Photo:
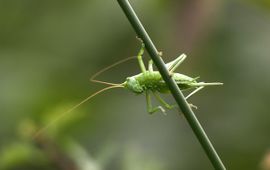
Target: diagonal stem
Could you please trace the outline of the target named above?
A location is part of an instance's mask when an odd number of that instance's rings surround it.
[[[211,162],[213,166],[216,170],[226,170],[226,169],[210,141],[200,123],[191,109],[184,96],[178,87],[176,83],[170,76],[165,64],[159,55],[159,53],[144,28],[128,0],[118,0],[118,2],[125,14],[131,24],[136,32],[139,38],[141,38],[145,44],[147,50],[150,56],[157,67],[160,73],[170,90],[177,103],[184,115],[200,143]]]

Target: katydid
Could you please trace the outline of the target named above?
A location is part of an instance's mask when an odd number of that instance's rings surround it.
[[[174,107],[168,104],[162,99],[158,93],[169,93],[170,91],[161,76],[159,72],[153,70],[153,63],[151,59],[148,63],[148,69],[147,71],[143,62],[142,57],[144,50],[144,44],[142,44],[142,47],[137,57],[142,73],[132,76],[127,78],[125,82],[121,84],[125,88],[126,88],[135,93],[140,94],[145,93],[146,95],[147,109],[149,113],[153,113],[160,110],[160,111],[165,112],[165,110],[163,107],[170,109]],[[194,78],[187,76],[183,74],[177,73],[174,72],[177,67],[186,59],[186,55],[182,54],[174,60],[166,64],[166,66],[170,74],[177,84],[180,90],[195,89],[195,90],[185,97],[187,99],[197,92],[202,89],[206,86],[212,86],[221,85],[224,83],[215,82],[213,83],[197,82],[198,77]],[[162,106],[152,107],[150,95],[151,91]]]
[[[146,96],[147,110],[150,114],[160,111],[165,112],[164,108],[171,109],[175,106],[169,104],[162,99],[159,93],[171,93],[167,86],[165,82],[162,78],[160,73],[158,71],[154,71],[153,66],[153,62],[151,59],[148,63],[148,71],[145,66],[142,58],[144,51],[144,44],[143,42],[141,48],[137,56],[133,56],[117,62],[101,70],[92,76],[90,80],[93,82],[98,83],[109,85],[109,86],[102,89],[96,92],[85,99],[65,112],[61,114],[53,121],[48,124],[43,128],[38,131],[34,137],[38,136],[41,132],[63,117],[77,108],[82,104],[86,102],[95,96],[101,93],[110,89],[117,88],[124,88],[136,94],[141,94],[145,93]],[[166,64],[166,66],[170,74],[177,84],[181,91],[182,90],[195,89],[184,98],[187,99],[202,89],[206,86],[210,86],[223,85],[223,83],[217,82],[206,83],[204,82],[197,82],[198,77],[194,78],[188,76],[180,73],[175,73],[175,71],[178,67],[186,58],[186,54],[182,54],[174,60]],[[137,58],[141,72],[139,74],[125,78],[127,80],[120,84],[107,82],[94,79],[99,75],[105,71],[115,66],[133,58]],[[154,97],[159,101],[161,105],[154,107],[152,105],[150,93],[153,93]],[[191,104],[190,104],[191,107],[197,107]]]
[[[91,81],[99,83],[111,85],[110,87],[120,87],[125,88],[136,94],[141,94],[145,93],[147,105],[147,109],[149,113],[153,113],[159,111],[165,112],[164,107],[168,109],[172,109],[174,105],[171,105],[164,101],[158,93],[168,93],[170,92],[165,82],[162,78],[159,72],[153,70],[153,63],[151,59],[148,63],[148,71],[145,66],[142,58],[144,51],[144,45],[142,42],[142,46],[137,56],[138,62],[140,67],[141,73],[130,77],[127,77],[125,82],[118,84],[110,83],[97,80],[94,79],[100,72],[92,77]],[[206,86],[212,86],[221,85],[224,83],[216,82],[209,83],[201,82],[197,82],[198,77],[194,78],[190,77],[186,75],[174,72],[181,63],[186,59],[186,55],[182,54],[174,60],[166,64],[167,69],[172,77],[176,82],[180,89],[181,90],[194,89],[190,94],[185,97],[187,99],[202,89]],[[152,92],[155,98],[160,102],[161,106],[152,107],[151,97],[150,96],[150,92]],[[115,64],[123,63],[121,61]],[[191,106],[197,107],[195,106],[191,104]],[[106,70],[102,70],[102,72],[104,71]]]
[[[90,80],[93,82],[98,83],[109,85],[109,86],[93,94],[72,108],[68,112],[73,110],[93,97],[102,92],[114,88],[124,88],[136,94],[141,94],[145,93],[146,96],[147,110],[150,114],[160,111],[165,112],[164,106],[167,109],[171,109],[175,106],[169,104],[162,99],[159,93],[171,93],[167,86],[165,82],[162,78],[159,72],[153,70],[153,62],[151,59],[148,63],[148,71],[146,68],[142,58],[144,53],[144,44],[143,42],[141,48],[137,56],[133,56],[117,62],[101,70],[92,76]],[[186,54],[182,54],[174,60],[166,64],[167,69],[172,77],[176,82],[180,90],[184,90],[195,89],[185,97],[186,100],[206,86],[212,86],[223,85],[223,83],[217,82],[206,83],[204,82],[196,82],[199,77],[193,78],[183,74],[175,73],[175,71],[178,67],[186,58]],[[98,75],[111,68],[128,60],[135,58],[137,58],[141,72],[139,74],[125,78],[127,80],[119,84],[102,81],[95,79]],[[160,102],[161,106],[152,107],[151,97],[150,94],[152,92],[155,98]],[[191,104],[190,104],[191,107],[197,107]]]

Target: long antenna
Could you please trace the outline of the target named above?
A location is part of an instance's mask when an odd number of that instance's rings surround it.
[[[65,112],[64,112],[61,114],[55,119],[50,122],[44,127],[39,130],[34,134],[32,139],[33,139],[37,138],[40,134],[46,130],[59,120],[63,118],[65,116],[70,113],[81,105],[83,104],[95,96],[101,93],[110,89],[117,88],[121,88],[125,87],[121,84],[116,84],[118,85],[114,85],[112,86],[106,87],[100,90],[89,96],[71,108]]]
[[[126,58],[116,62],[117,63],[114,63],[102,69],[93,75],[90,79],[91,82],[103,84],[114,86],[119,85],[119,84],[107,82],[99,80],[94,79],[102,73],[120,64],[132,59],[136,58],[138,56],[132,56],[127,58]]]
[[[119,84],[107,82],[99,80],[96,80],[95,78],[102,73],[120,64],[132,59],[136,58],[138,56],[133,56],[126,58],[116,62],[117,63],[114,63],[109,66],[102,69],[93,75],[90,79],[91,82],[99,83],[109,85],[111,86],[102,89],[98,91],[86,98],[76,105],[71,108],[65,112],[61,114],[55,119],[49,123],[44,127],[39,130],[33,135],[33,139],[34,139],[40,135],[43,132],[59,120],[61,119],[68,114],[89,100],[93,97],[107,90],[115,88],[122,88],[124,87],[123,84]]]

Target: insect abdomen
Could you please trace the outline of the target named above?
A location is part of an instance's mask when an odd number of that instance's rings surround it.
[[[178,73],[174,73],[173,76],[173,78],[176,82],[179,88],[182,90],[188,89],[193,87],[193,85],[191,84],[197,83],[196,80],[196,78],[194,78],[187,76],[183,74]]]

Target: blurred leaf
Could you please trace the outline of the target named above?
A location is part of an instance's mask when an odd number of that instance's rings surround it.
[[[19,143],[17,142],[18,143],[13,143],[5,147],[0,154],[0,169],[6,170],[11,169],[27,168],[31,169],[32,168],[41,169],[48,168],[48,161],[43,153],[36,149],[35,146],[29,144],[24,142]]]

